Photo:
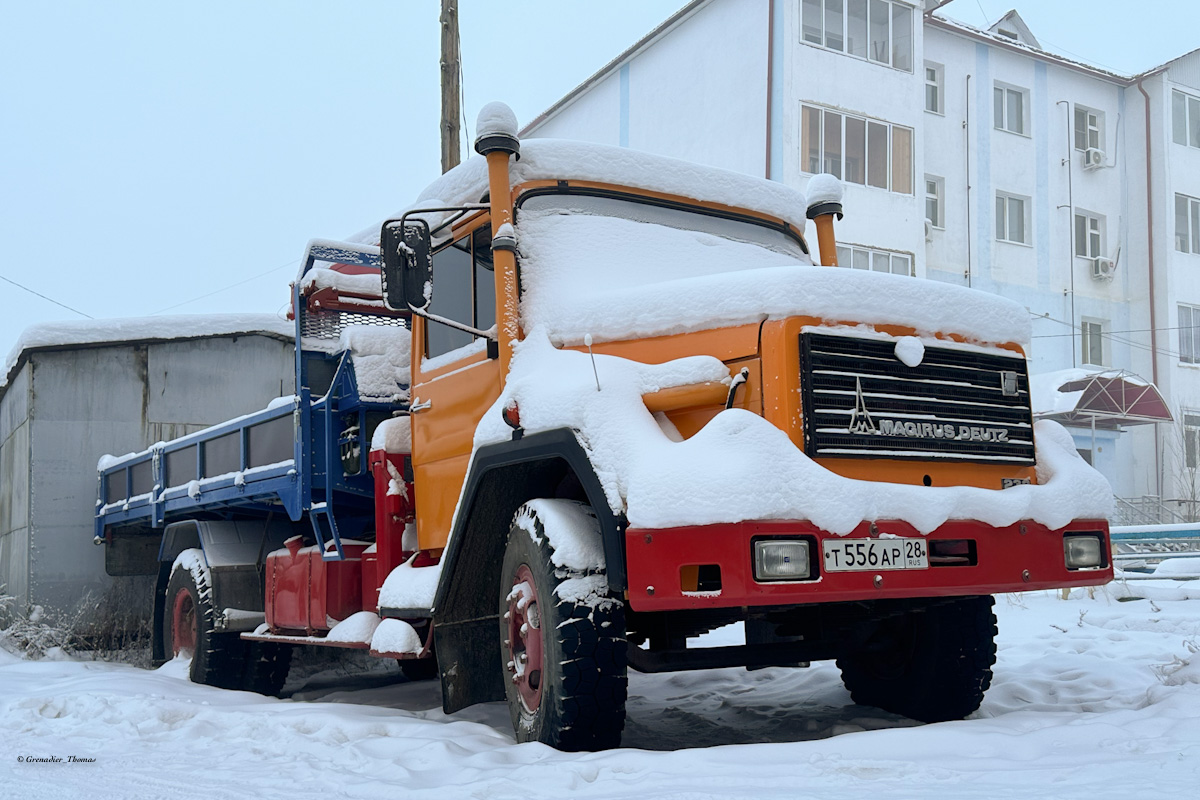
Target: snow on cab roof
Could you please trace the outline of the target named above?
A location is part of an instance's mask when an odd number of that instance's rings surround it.
[[[804,193],[781,183],[709,166],[626,148],[577,141],[537,138],[522,140],[520,158],[510,163],[510,180],[513,186],[533,180],[572,180],[605,183],[674,195],[764,213],[787,221],[800,232],[804,231],[807,206]],[[486,161],[482,156],[475,156],[443,175],[427,187],[408,209],[479,202],[488,189]],[[352,237],[354,241],[378,243],[379,224]]]
[[[199,338],[213,336],[259,333],[290,338],[294,338],[294,324],[275,315],[245,313],[239,314],[183,315],[54,322],[35,324],[25,329],[7,356],[3,377],[0,381],[0,389],[7,385],[12,373],[27,352],[51,348]]]

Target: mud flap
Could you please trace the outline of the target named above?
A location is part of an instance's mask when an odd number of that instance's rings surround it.
[[[443,712],[450,714],[474,704],[506,700],[498,644],[499,626],[498,615],[448,624],[436,624],[434,630],[435,646],[442,688]]]

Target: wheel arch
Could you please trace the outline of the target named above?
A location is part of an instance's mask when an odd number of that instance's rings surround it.
[[[442,569],[433,608],[435,640],[443,686],[443,708],[448,713],[479,702],[505,699],[499,668],[492,662],[499,651],[497,599],[500,589],[500,574],[510,521],[518,508],[527,500],[571,494],[591,505],[599,521],[607,565],[606,572],[610,589],[618,594],[625,590],[624,517],[613,512],[594,469],[572,429],[555,429],[480,448],[475,454],[460,498],[460,508],[442,558]]]

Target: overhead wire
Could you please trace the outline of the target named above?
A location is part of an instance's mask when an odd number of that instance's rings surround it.
[[[0,275],[0,279],[49,302],[88,319],[94,319],[94,317],[46,295],[41,293],[7,277]]]
[[[1115,335],[1111,332],[1101,330],[1101,336],[1122,344],[1153,354],[1162,353],[1175,358],[1181,357],[1180,353],[1165,347],[1152,348],[1151,346]],[[1049,335],[1065,337],[1070,336],[1082,335],[1082,331],[1075,331],[1075,327],[1070,322],[1053,317],[1048,314],[1039,314],[1029,311],[1030,315],[1036,319],[1045,319],[1072,328],[1073,334]],[[1042,337],[1030,337],[1034,338],[1044,338]]]
[[[288,267],[293,266],[298,263],[299,259],[294,259],[283,264],[235,283],[227,285],[215,290],[199,296],[172,305],[151,313],[151,316],[157,315],[176,308],[207,298],[266,276]]]

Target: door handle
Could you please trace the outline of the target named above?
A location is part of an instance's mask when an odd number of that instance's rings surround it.
[[[409,414],[415,414],[430,409],[432,406],[432,400],[427,400],[423,402],[419,401],[409,406]]]

